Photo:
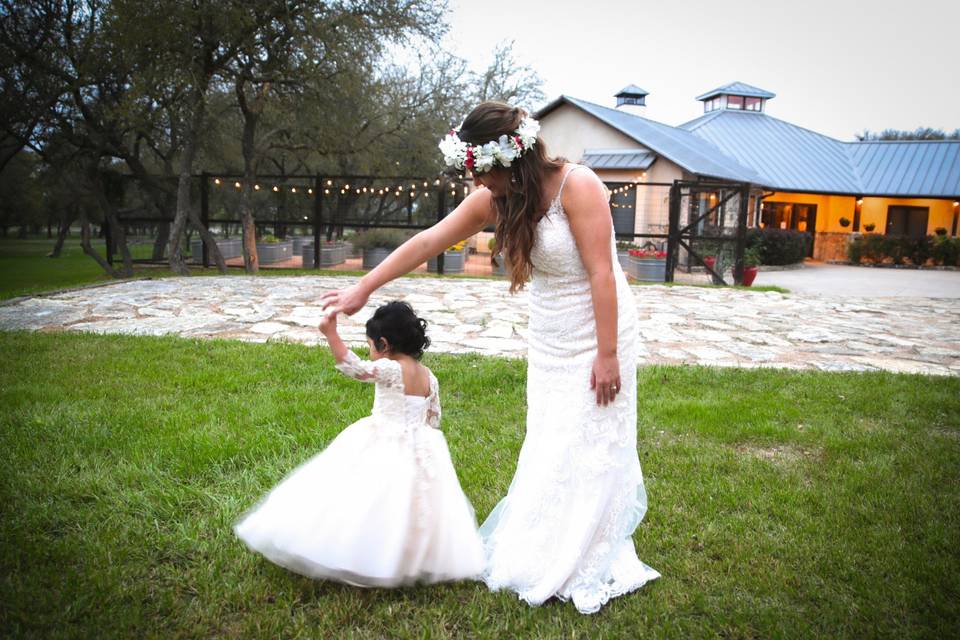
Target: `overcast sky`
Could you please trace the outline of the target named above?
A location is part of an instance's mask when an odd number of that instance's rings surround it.
[[[914,129],[922,125],[950,130],[960,127],[960,2],[954,0],[815,0],[791,1],[690,0],[632,1],[598,0],[450,0],[448,47],[481,68],[490,60],[490,50],[500,40],[514,40],[517,57],[540,73],[548,100],[564,94],[613,107],[613,95],[627,84],[635,84],[649,92],[646,117],[674,126],[703,113],[695,96],[732,81],[741,81],[778,94],[766,106],[770,115],[846,141],[864,129]]]

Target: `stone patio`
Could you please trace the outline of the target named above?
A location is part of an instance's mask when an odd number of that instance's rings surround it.
[[[684,286],[632,286],[639,314],[640,364],[689,364],[853,371],[881,370],[940,375],[960,375],[960,299],[839,297]],[[285,277],[214,276],[130,281],[11,301],[0,306],[0,330],[66,330],[137,335],[164,335],[317,344],[323,341],[316,328],[323,313],[318,301],[321,292],[353,284],[355,277],[317,276]],[[405,299],[430,322],[431,351],[524,357],[526,348],[527,302],[525,295],[509,296],[506,281],[459,278],[401,278],[381,289],[367,308],[340,322],[341,334],[350,345],[365,345],[364,324],[375,305],[394,298]]]

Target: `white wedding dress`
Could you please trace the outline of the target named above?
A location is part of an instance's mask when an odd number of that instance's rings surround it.
[[[622,388],[612,405],[598,406],[590,382],[597,342],[590,283],[559,198],[570,172],[586,167],[575,166],[564,177],[557,196],[537,228],[531,259],[534,268],[529,288],[529,318],[526,433],[510,489],[480,528],[488,560],[482,578],[491,590],[511,589],[530,605],[538,605],[552,597],[571,601],[581,613],[595,613],[611,598],[636,589],[661,575],[638,559],[631,535],[646,513],[647,501],[636,446],[636,360],[637,318],[633,296],[618,261],[613,233],[610,242],[618,305],[618,352]]]
[[[376,383],[373,413],[345,428],[326,448],[296,469],[235,524],[234,531],[248,547],[275,563],[312,578],[336,580],[357,586],[380,587],[476,578],[483,569],[484,556],[473,509],[460,487],[440,425],[441,412],[436,378],[431,371],[429,397],[405,395],[400,363],[385,358],[369,362],[348,351],[347,359],[336,367],[351,378]]]

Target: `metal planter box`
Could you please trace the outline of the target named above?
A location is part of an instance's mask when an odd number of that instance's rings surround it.
[[[346,261],[346,248],[341,244],[329,244],[325,243],[321,245],[320,260],[320,267],[329,267],[341,264]],[[301,252],[304,268],[314,268],[314,243],[309,243],[302,246]]]
[[[285,241],[277,243],[256,243],[259,264],[263,265],[281,262],[291,259],[293,255],[292,241]]]
[[[629,259],[629,275],[640,281],[646,281],[661,282],[665,281],[666,262],[665,258],[636,258],[631,256]]]
[[[444,274],[453,274],[464,273],[466,257],[466,249],[459,251],[444,251]],[[428,260],[428,272],[438,272],[438,259],[435,257]]]
[[[365,269],[372,269],[381,263],[393,250],[391,249],[380,247],[374,247],[376,248],[363,249],[363,258],[362,267]]]
[[[217,246],[225,260],[242,256],[242,239],[231,239],[217,240]],[[191,241],[191,259],[197,263],[202,263],[202,259],[203,243],[201,239],[195,239]]]

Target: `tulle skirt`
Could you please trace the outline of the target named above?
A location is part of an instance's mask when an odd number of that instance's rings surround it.
[[[371,415],[344,429],[327,448],[297,468],[234,525],[234,532],[247,546],[278,565],[312,578],[334,580],[362,587],[385,587],[475,578],[483,571],[484,555],[473,508],[460,487],[442,431],[423,426],[411,428],[379,421]]]

